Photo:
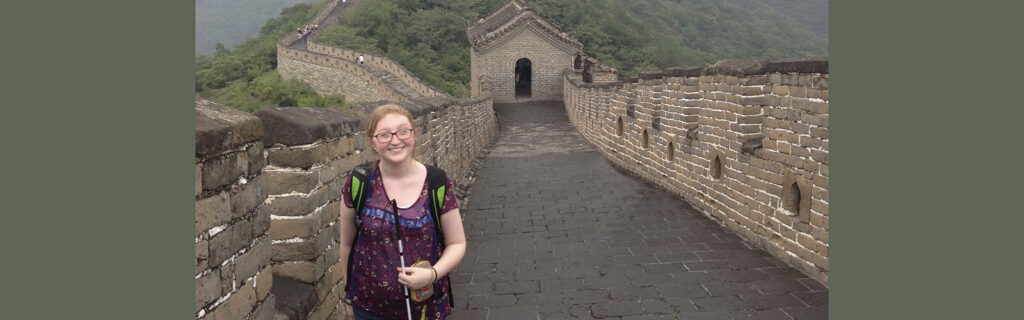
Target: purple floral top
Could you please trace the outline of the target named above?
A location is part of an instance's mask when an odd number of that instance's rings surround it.
[[[363,211],[358,216],[361,221],[359,236],[353,246],[355,251],[352,277],[347,295],[353,305],[387,317],[405,319],[406,315],[404,286],[398,283],[397,270],[400,266],[393,212],[381,178],[379,166],[371,174],[370,193]],[[426,260],[434,264],[441,254],[435,233],[427,192],[427,184],[424,180],[424,187],[417,201],[409,208],[399,208],[400,223],[403,233],[403,245],[406,267],[418,261]],[[448,277],[444,276],[433,284],[434,295],[421,303],[412,302],[412,319],[420,319],[425,309],[426,319],[442,319],[451,313],[449,304]],[[452,189],[452,181],[448,179],[442,215],[458,207]],[[343,188],[343,198],[346,206],[352,209],[350,178]]]

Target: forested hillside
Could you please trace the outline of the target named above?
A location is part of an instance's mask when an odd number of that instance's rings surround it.
[[[314,5],[300,3],[282,10],[280,16],[267,21],[260,30],[257,37],[248,39],[233,49],[217,50],[213,56],[203,55],[197,56],[195,88],[197,95],[227,105],[247,111],[252,111],[265,106],[297,106],[320,107],[327,105],[342,105],[342,98],[335,96],[321,96],[317,94],[305,84],[297,80],[283,81],[276,72],[276,40],[292,32],[306,23],[327,4],[330,0],[318,0]]]
[[[827,0],[527,0],[529,4],[583,44],[585,53],[618,70],[621,77],[672,67],[699,67],[728,58],[779,59],[828,54]],[[364,0],[359,8],[346,12],[339,25],[323,30],[316,41],[373,53],[391,58],[431,85],[455,96],[465,97],[469,91],[469,43],[465,33],[467,27],[503,4],[506,0]],[[320,0],[313,6],[301,4],[283,10],[281,17],[270,20],[261,30],[259,37],[248,40],[234,50],[223,50],[214,57],[198,56],[197,90],[202,96],[217,97],[220,102],[246,109],[255,108],[260,103],[283,103],[287,105],[322,105],[339,97],[311,97],[300,84],[284,82],[266,72],[276,66],[273,42],[281,35],[292,31],[313,16],[327,0]],[[289,89],[269,90],[268,87]],[[277,98],[265,100],[268,95]]]
[[[615,68],[624,76],[671,67],[697,67],[728,58],[751,58],[774,59],[828,54],[827,23],[827,0],[533,0],[527,2],[538,12],[546,16],[583,44],[586,53]],[[322,42],[371,52],[392,58],[432,85],[453,95],[461,96],[468,92],[469,70],[469,44],[465,34],[466,27],[503,4],[505,0],[462,0],[440,1],[396,0],[389,1],[367,0],[357,9],[345,16],[341,25],[328,29],[318,39]]]

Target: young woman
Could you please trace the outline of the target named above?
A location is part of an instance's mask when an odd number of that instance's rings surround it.
[[[348,266],[349,251],[354,249],[351,279],[345,279],[348,289],[346,296],[350,303],[346,308],[355,319],[407,319],[405,288],[416,290],[432,284],[433,296],[421,302],[411,304],[411,319],[443,319],[450,314],[448,284],[448,274],[463,258],[466,248],[465,236],[459,211],[449,179],[447,183],[440,220],[445,242],[441,252],[427,195],[427,167],[414,159],[416,138],[411,114],[400,106],[389,104],[378,107],[369,115],[367,132],[368,144],[380,157],[369,179],[369,194],[359,218],[359,239],[353,239],[356,234],[355,212],[351,197],[351,180],[344,186],[342,197],[345,203],[340,212],[340,245],[342,264]],[[401,272],[396,223],[393,213],[392,200],[397,204],[404,251],[405,272]],[[408,267],[421,259],[432,263],[431,267]],[[439,252],[439,259],[434,259]]]

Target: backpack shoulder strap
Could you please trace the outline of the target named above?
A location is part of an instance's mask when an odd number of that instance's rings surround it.
[[[426,165],[427,170],[428,192],[428,196],[433,219],[439,247],[443,250],[445,242],[445,238],[441,224],[440,215],[443,208],[445,198],[448,179],[446,173],[443,169],[430,165]],[[448,297],[450,307],[455,308],[454,297],[450,279],[448,282]]]
[[[432,210],[432,216],[435,222],[435,230],[443,247],[444,241],[444,236],[440,224],[440,215],[443,208],[447,185],[447,178],[446,173],[444,170],[434,166],[426,165],[427,169],[428,193],[429,202]]]
[[[350,184],[351,186],[351,200],[354,205],[357,227],[360,221],[358,218],[365,205],[365,202],[369,194],[370,179],[373,171],[374,162],[368,162],[357,166],[352,171]]]
[[[348,260],[347,275],[345,286],[346,293],[348,291],[352,278],[355,254],[355,243],[359,236],[361,221],[359,217],[369,195],[370,189],[370,181],[374,168],[375,162],[368,162],[357,166],[353,170],[350,179],[351,192],[350,193],[355,212],[354,216],[356,231],[352,241],[353,248],[350,249]]]

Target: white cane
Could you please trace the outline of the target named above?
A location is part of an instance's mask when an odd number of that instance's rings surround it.
[[[397,202],[395,200],[391,200],[395,221],[395,225],[397,236],[398,249],[400,258],[401,270],[402,274],[405,274],[404,253],[402,241],[403,235],[401,229],[399,225],[399,218]],[[405,298],[408,320],[412,320],[411,311],[411,305],[410,301],[409,290],[407,286],[403,286],[404,288]]]

